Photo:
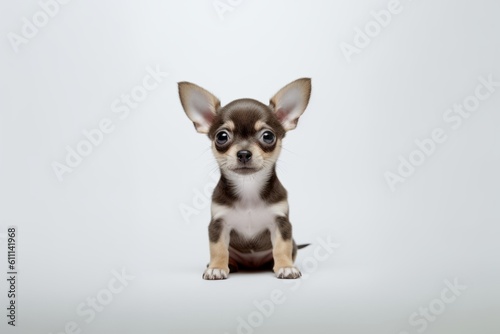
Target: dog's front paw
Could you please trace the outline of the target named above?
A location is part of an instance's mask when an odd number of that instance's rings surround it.
[[[228,276],[229,269],[213,268],[207,268],[204,272],[202,276],[203,279],[208,280],[215,280],[226,279]]]
[[[276,270],[275,271],[276,277],[282,279],[296,279],[302,276],[301,272],[295,267],[283,267]]]

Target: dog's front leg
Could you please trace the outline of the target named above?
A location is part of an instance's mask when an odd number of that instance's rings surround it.
[[[301,273],[293,264],[294,261],[293,254],[294,243],[292,237],[292,227],[287,217],[276,217],[276,228],[272,236],[274,265],[273,270],[278,278],[291,279],[295,279],[300,277]]]
[[[215,219],[210,222],[209,227],[210,257],[210,262],[208,267],[203,274],[203,279],[211,280],[226,279],[229,273],[229,269],[228,265],[229,261],[229,230],[222,219]]]

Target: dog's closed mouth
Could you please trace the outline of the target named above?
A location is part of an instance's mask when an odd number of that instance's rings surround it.
[[[244,174],[248,174],[256,171],[259,169],[252,167],[246,166],[243,166],[235,168],[232,170],[237,173]]]

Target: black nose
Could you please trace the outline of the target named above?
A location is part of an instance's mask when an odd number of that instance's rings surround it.
[[[246,150],[241,150],[237,152],[237,157],[240,162],[245,163],[249,161],[250,161],[252,154],[250,151]]]

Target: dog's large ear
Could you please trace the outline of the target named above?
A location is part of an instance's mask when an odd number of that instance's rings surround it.
[[[186,82],[179,82],[178,86],[181,103],[185,112],[191,121],[193,122],[196,129],[199,133],[208,133],[216,113],[220,106],[220,101],[212,94],[206,90],[192,83]]]
[[[294,129],[297,125],[298,120],[305,110],[309,101],[311,90],[311,79],[307,78],[301,78],[290,83],[283,88],[271,98],[270,103],[271,108],[274,110],[276,116],[286,131]]]

